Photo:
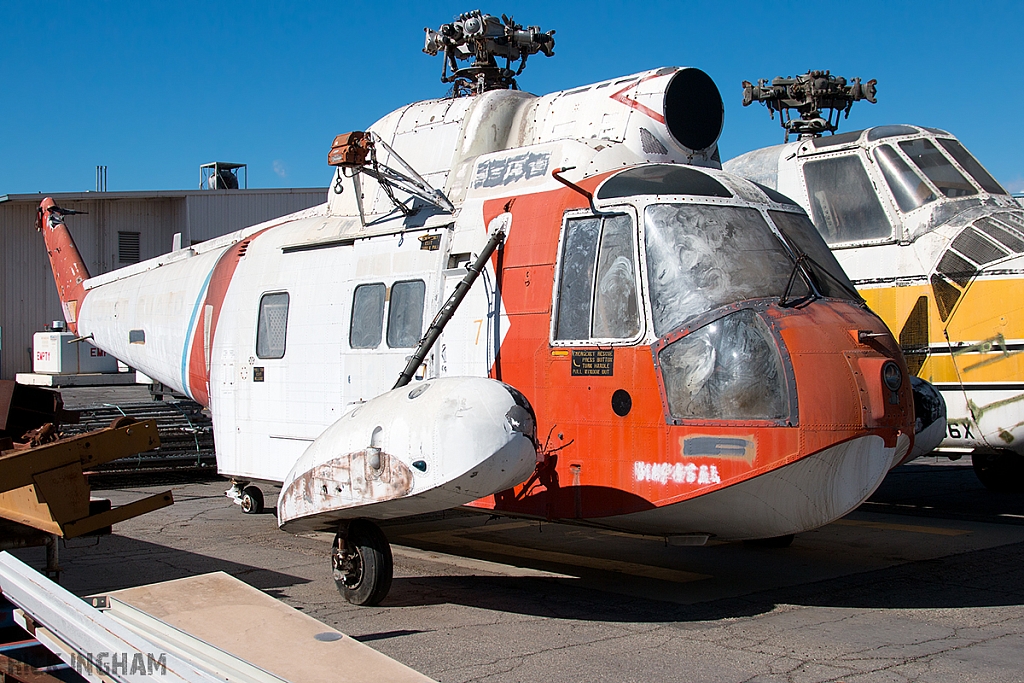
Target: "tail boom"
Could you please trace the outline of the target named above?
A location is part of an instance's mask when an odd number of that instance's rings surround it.
[[[43,234],[52,271],[66,321],[70,330],[74,333],[78,333],[78,314],[86,292],[83,284],[90,276],[78,249],[63,220],[63,216],[66,212],[56,205],[52,198],[46,197],[41,203],[38,210],[39,216],[37,227]]]

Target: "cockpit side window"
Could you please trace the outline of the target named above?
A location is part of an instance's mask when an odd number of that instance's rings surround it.
[[[909,212],[937,198],[930,187],[904,160],[889,144],[882,144],[874,150],[874,157],[901,211]]]
[[[829,297],[859,300],[855,287],[807,217],[802,213],[775,211],[769,211],[769,216],[797,254],[807,255],[809,262],[809,267],[815,279],[818,290],[825,296]]]
[[[974,195],[978,192],[970,183],[929,140],[923,138],[899,142],[899,146],[913,162],[938,188],[947,197],[954,198]]]
[[[860,160],[854,154],[810,161],[803,166],[811,206],[813,222],[828,244],[834,244],[883,239],[892,235],[892,227],[879,201],[875,190]]]
[[[984,168],[957,140],[949,139],[938,139],[939,143],[953,158],[959,165],[965,169],[987,193],[1004,195],[1008,193],[999,184]]]
[[[555,338],[563,340],[588,338],[595,263],[601,219],[594,217],[579,219],[571,219],[567,221],[563,243],[562,264],[560,276],[558,310]]]
[[[636,276],[633,259],[633,227],[631,218],[627,214],[605,218],[597,264],[597,275],[595,286],[592,334],[593,338],[633,338],[639,331],[639,317],[637,299]]]
[[[602,217],[571,218],[567,220],[563,242],[555,334],[556,340],[627,339],[636,336],[640,329],[636,269],[634,263],[634,231],[632,218],[624,213]]]

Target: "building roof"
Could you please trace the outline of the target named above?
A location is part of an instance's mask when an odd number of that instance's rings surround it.
[[[11,202],[23,202],[38,203],[47,196],[53,198],[55,202],[108,200],[129,199],[143,200],[148,199],[179,198],[196,195],[276,195],[321,192],[326,196],[327,187],[318,188],[274,188],[215,190],[204,189],[107,192],[86,191],[76,192],[20,194],[10,194],[0,195],[0,203]]]

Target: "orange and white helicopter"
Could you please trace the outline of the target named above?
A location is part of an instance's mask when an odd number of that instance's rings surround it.
[[[845,515],[873,492],[890,468],[912,453],[914,416],[909,375],[897,342],[859,296],[802,210],[772,190],[720,170],[717,142],[723,123],[723,104],[715,83],[700,69],[665,67],[538,97],[518,90],[514,79],[530,54],[552,54],[552,34],[474,11],[426,35],[426,53],[443,53],[451,96],[403,106],[361,132],[338,136],[328,158],[335,172],[325,204],[90,279],[62,218],[71,211],[43,200],[39,216],[68,325],[98,347],[211,408],[219,467],[247,512],[260,509],[263,495],[251,482],[279,482],[278,520],[282,530],[337,530],[331,562],[339,589],[352,603],[375,604],[386,596],[392,573],[390,547],[374,521],[467,505],[507,515],[566,521],[699,543],[709,538],[787,540]]]

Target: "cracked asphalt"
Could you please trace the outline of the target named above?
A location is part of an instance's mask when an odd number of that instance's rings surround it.
[[[79,541],[61,550],[62,584],[81,596],[212,571],[225,571],[441,682],[642,681],[788,682],[1023,681],[1024,669],[1024,495],[988,494],[975,479],[968,461],[923,460],[896,470],[870,502],[844,520],[798,537],[790,548],[769,550],[722,543],[699,547],[669,547],[660,539],[457,512],[385,526],[395,551],[395,582],[382,607],[361,609],[345,602],[334,588],[327,561],[330,535],[290,535],[277,530],[273,514],[245,515],[223,495],[226,481],[202,479],[107,478],[94,481],[94,491],[118,504],[171,487],[177,500],[172,507],[123,523],[97,544]],[[35,567],[44,564],[41,548],[15,552]],[[266,490],[268,506],[275,503],[276,490]]]

